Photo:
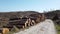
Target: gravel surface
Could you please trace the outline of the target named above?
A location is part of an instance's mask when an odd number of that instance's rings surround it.
[[[13,33],[16,34],[57,34],[56,31],[53,21],[49,19],[44,20],[46,21],[41,22],[36,25],[33,26],[28,29],[26,29],[17,33]]]

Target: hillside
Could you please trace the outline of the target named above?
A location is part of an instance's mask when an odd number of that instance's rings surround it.
[[[37,14],[39,12],[33,11],[18,11],[14,12],[2,12],[0,13],[0,17],[10,18],[13,17],[11,18],[15,17],[26,16],[30,15],[31,14]]]
[[[55,16],[57,16],[60,20],[60,10],[52,10],[54,11],[49,11],[45,13],[44,13],[46,17],[47,18],[51,18],[51,19]]]
[[[51,11],[44,13],[46,17],[46,19],[51,19],[52,20],[58,24],[60,24],[59,21],[60,23],[60,10],[53,10],[55,11]],[[57,22],[58,22],[59,23],[57,23]]]

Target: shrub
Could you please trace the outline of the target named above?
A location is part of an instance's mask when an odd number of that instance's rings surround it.
[[[19,32],[19,30],[15,25],[11,30],[11,32],[15,32],[13,33],[18,32]]]

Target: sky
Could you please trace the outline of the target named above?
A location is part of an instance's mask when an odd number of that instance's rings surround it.
[[[57,10],[60,9],[60,0],[0,0],[0,12],[5,12],[18,11],[36,11],[41,12],[53,10]]]

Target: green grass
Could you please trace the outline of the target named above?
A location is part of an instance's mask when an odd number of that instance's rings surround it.
[[[58,31],[58,34],[60,34],[60,31]]]
[[[60,25],[56,25],[57,33],[60,34]]]

